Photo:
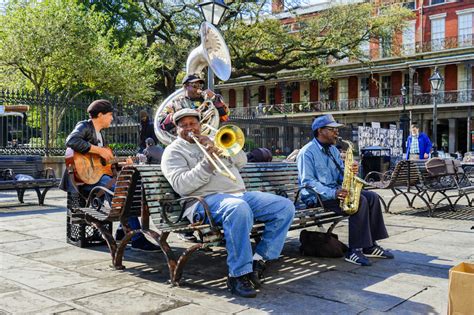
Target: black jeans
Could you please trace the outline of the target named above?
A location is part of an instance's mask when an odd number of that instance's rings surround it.
[[[358,212],[349,217],[349,247],[353,249],[360,248],[367,248],[373,246],[375,241],[382,239],[388,238],[388,234],[384,223],[382,211],[378,194],[371,191],[363,190],[360,197],[359,209]],[[324,208],[340,214],[344,214],[339,205],[339,200],[329,200],[324,202]]]

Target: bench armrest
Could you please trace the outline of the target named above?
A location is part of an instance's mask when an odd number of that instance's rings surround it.
[[[187,196],[189,197],[184,197],[174,200],[177,202],[192,200],[196,200],[203,206],[205,214],[204,218],[197,224],[200,225],[204,224],[206,217],[209,219],[209,226],[210,224],[212,230],[216,231],[220,231],[220,230],[213,221],[209,206],[202,196]],[[181,213],[179,217],[178,222],[182,219],[185,210],[183,206]]]
[[[375,181],[377,181],[372,178],[374,177],[378,177],[380,182],[385,182],[390,180],[392,173],[392,171],[391,170],[384,172],[372,171],[367,174],[363,180],[370,184],[371,183]]]
[[[91,203],[92,204],[96,207],[100,207],[101,204],[97,204],[98,198],[102,197],[105,194],[110,194],[112,197],[115,193],[106,187],[102,186],[95,186],[89,193],[86,204],[86,207],[90,207]]]
[[[321,197],[319,193],[318,193],[311,187],[307,185],[299,188],[298,189],[295,197],[294,204],[296,206],[300,198],[301,193],[300,195],[302,189],[304,189],[308,190],[314,194],[315,195],[317,199],[319,204],[324,208],[324,204]]]
[[[44,178],[49,179],[55,179],[56,177],[55,173],[53,168],[48,167],[41,171],[41,175],[42,174]]]

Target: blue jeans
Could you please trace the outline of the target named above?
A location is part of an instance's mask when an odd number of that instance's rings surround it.
[[[227,194],[215,194],[205,197],[205,200],[209,205],[212,217],[216,224],[222,226],[224,231],[228,256],[227,261],[230,277],[237,277],[253,272],[252,261],[253,256],[249,234],[253,226],[254,220],[265,223],[265,228],[261,239],[256,248],[256,252],[266,260],[277,259],[281,253],[288,230],[292,222],[294,216],[295,208],[293,204],[289,199],[269,193],[257,192],[247,192],[239,197]],[[204,217],[204,210],[201,204],[196,208],[196,214],[197,218]]]
[[[89,193],[94,187],[98,186],[102,186],[106,187],[109,182],[109,181],[113,178],[107,175],[103,175],[100,180],[96,184],[92,185],[84,185],[83,190]],[[141,228],[140,222],[139,221],[137,217],[129,217],[128,219],[128,223],[129,227],[133,230],[137,230]],[[142,236],[142,234],[141,233],[137,233],[132,237],[132,241],[136,240]],[[106,193],[105,192],[104,198],[111,203],[111,198],[110,194]],[[113,186],[109,188],[113,192],[115,188],[115,183]],[[121,224],[119,224],[118,229],[122,228]]]

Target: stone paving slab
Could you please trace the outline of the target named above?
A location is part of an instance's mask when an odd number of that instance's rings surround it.
[[[25,205],[18,205],[15,194],[0,194],[0,314],[18,313],[33,314],[116,314],[155,313],[178,314],[269,314],[446,314],[449,268],[463,261],[474,261],[474,238],[473,221],[403,215],[385,214],[384,218],[391,238],[380,242],[384,247],[392,249],[396,256],[394,260],[374,260],[373,267],[361,267],[336,259],[301,257],[299,253],[299,231],[290,232],[280,259],[269,264],[265,283],[256,299],[243,299],[230,294],[226,289],[226,251],[222,248],[216,248],[211,251],[201,251],[194,254],[184,272],[182,287],[170,287],[166,260],[161,253],[142,253],[126,250],[124,261],[127,269],[119,271],[110,267],[110,255],[105,246],[80,249],[65,242],[65,193],[54,190],[48,193],[46,206],[37,206],[35,193],[27,193]],[[347,222],[342,222],[335,230],[342,241],[347,242]],[[179,253],[188,246],[172,234],[169,240]],[[393,205],[395,211],[403,211],[403,199]],[[382,196],[390,192],[382,191]]]

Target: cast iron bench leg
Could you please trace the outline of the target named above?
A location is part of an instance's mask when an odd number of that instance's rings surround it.
[[[17,188],[17,193],[18,199],[20,203],[24,203],[24,194],[26,189],[22,188]]]

